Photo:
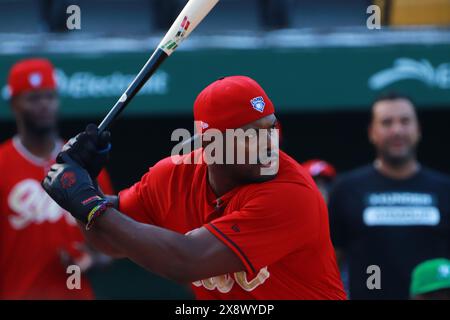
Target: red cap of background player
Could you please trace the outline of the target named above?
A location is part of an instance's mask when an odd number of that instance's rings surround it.
[[[224,131],[227,129],[235,129],[274,113],[274,107],[272,102],[259,84],[254,80],[245,76],[228,76],[220,79],[207,86],[198,96],[194,103],[194,118],[198,123],[197,131],[200,133],[212,128]]]
[[[317,159],[313,159],[305,162],[302,165],[305,169],[309,171],[310,175],[314,178],[319,177],[325,177],[323,178],[333,179],[336,175],[336,171],[334,167],[326,161]]]
[[[11,69],[8,78],[8,85],[10,92],[10,96],[12,97],[28,91],[40,89],[56,89],[56,83],[53,75],[54,70],[53,66],[47,59],[35,58],[33,59],[28,59],[17,62]]]

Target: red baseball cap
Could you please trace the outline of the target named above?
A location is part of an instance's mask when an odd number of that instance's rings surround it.
[[[312,159],[314,160],[309,160],[303,163],[302,165],[310,174],[313,178],[322,177],[330,179],[333,179],[336,175],[336,171],[334,167],[329,163],[323,160],[317,159]]]
[[[208,129],[212,128],[224,131],[227,129],[235,129],[274,113],[274,107],[272,102],[259,84],[254,80],[246,76],[230,76],[221,78],[207,86],[197,97],[194,103],[194,119],[199,123],[198,132],[203,132]]]
[[[12,66],[8,78],[8,84],[10,96],[13,97],[28,91],[40,89],[56,89],[56,83],[54,77],[54,67],[47,59],[39,58],[33,58],[31,59],[21,60]]]

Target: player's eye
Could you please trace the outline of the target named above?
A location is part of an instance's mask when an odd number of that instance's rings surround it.
[[[381,122],[381,123],[383,127],[387,127],[391,126],[393,121],[390,119],[386,119]]]
[[[411,121],[411,119],[407,117],[401,119],[401,124],[404,125],[408,125]]]

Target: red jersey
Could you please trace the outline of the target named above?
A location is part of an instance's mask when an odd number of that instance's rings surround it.
[[[178,164],[174,164],[170,157],[159,162],[146,173],[139,182],[119,194],[120,211],[140,222],[157,225],[184,234],[203,226],[232,250],[242,260],[245,270],[232,274],[220,275],[207,279],[200,279],[192,284],[197,299],[346,299],[336,261],[334,250],[330,239],[327,209],[324,201],[308,172],[284,152],[280,152],[280,161],[278,175],[271,181],[243,185],[216,199],[209,185],[206,164],[182,164],[184,158],[193,154],[181,157]]]
[[[83,275],[81,279],[81,289],[69,290],[66,285],[67,279],[70,275],[66,273],[66,268],[61,261],[63,252],[67,254],[74,260],[80,259],[85,253],[80,249],[83,245],[84,239],[74,219],[54,202],[41,187],[41,181],[45,176],[62,146],[62,141],[56,147],[51,159],[46,160],[36,157],[29,153],[21,143],[17,136],[0,145],[0,170],[1,174],[0,185],[0,299],[93,299],[93,293],[89,283]],[[99,183],[106,193],[112,193],[112,186],[105,172],[99,178]]]

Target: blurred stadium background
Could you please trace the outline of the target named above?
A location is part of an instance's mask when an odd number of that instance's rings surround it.
[[[221,0],[209,16],[154,76],[116,124],[113,131],[114,150],[109,168],[115,187],[119,190],[132,184],[157,160],[169,154],[175,142],[170,142],[170,133],[181,126],[193,130],[191,110],[195,96],[205,85],[222,76],[236,74],[250,75],[260,82],[274,101],[284,130],[284,149],[301,161],[313,158],[323,158],[337,166],[338,171],[344,171],[373,160],[373,153],[365,134],[368,121],[368,112],[372,99],[382,92],[394,90],[411,96],[418,105],[424,135],[418,158],[429,166],[450,174],[450,152],[448,148],[450,109],[450,0]],[[65,139],[80,131],[89,122],[99,122],[143,65],[186,1],[182,0],[0,0],[0,90],[0,141],[14,135],[15,125],[7,101],[6,78],[10,66],[19,59],[34,56],[47,57],[56,65],[61,99],[61,131]],[[90,273],[98,298],[190,298],[186,289],[154,276],[127,261],[117,261],[110,267]],[[68,31],[66,27],[66,8],[73,3],[81,8],[81,30]],[[373,3],[381,7],[382,29],[370,30],[366,27],[367,7]]]

